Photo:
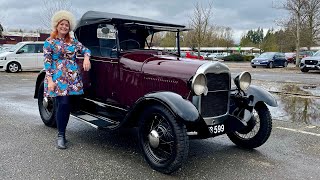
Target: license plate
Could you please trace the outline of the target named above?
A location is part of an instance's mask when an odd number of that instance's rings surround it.
[[[209,132],[212,134],[219,134],[224,133],[225,129],[225,125],[223,124],[219,124],[217,125],[209,126],[208,129],[209,127]]]
[[[259,62],[255,62],[254,64],[261,64]]]
[[[314,65],[306,65],[306,67],[313,68],[316,66]]]

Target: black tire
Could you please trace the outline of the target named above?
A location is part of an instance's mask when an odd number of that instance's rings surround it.
[[[139,144],[142,151],[145,159],[148,163],[153,169],[163,173],[168,174],[172,173],[182,166],[182,165],[186,160],[188,155],[189,147],[189,139],[186,132],[186,128],[184,124],[176,120],[174,116],[168,109],[161,105],[154,105],[145,109],[140,118],[139,125]]]
[[[261,102],[258,102],[254,108],[254,117],[251,118],[248,123],[248,129],[241,130],[240,132],[235,132],[229,133],[227,134],[230,140],[235,144],[243,148],[250,149],[256,148],[264,144],[270,136],[272,128],[272,118],[269,110],[265,104]],[[252,135],[252,137],[249,136]]]
[[[256,68],[256,66],[252,66],[252,68]]]
[[[270,62],[268,66],[270,69],[274,67],[273,62]]]
[[[47,106],[45,106],[44,99],[44,82],[42,82],[39,87],[38,96],[38,107],[40,115],[41,118],[44,124],[49,127],[57,127],[56,122],[56,105],[55,98],[47,98]]]
[[[308,72],[309,70],[305,68],[303,68],[302,67],[301,72]]]
[[[284,63],[283,67],[287,67],[288,66],[288,62],[284,62]]]
[[[19,63],[15,62],[10,62],[7,66],[7,67],[6,71],[11,73],[15,73],[19,71],[21,69],[21,65]]]

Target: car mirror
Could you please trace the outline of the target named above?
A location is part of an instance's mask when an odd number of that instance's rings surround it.
[[[16,54],[19,54],[24,53],[24,50],[20,49],[21,50],[18,50]]]

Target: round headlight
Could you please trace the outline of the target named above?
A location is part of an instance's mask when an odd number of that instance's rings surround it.
[[[207,80],[205,75],[203,74],[198,74],[197,76],[193,78],[192,83],[192,89],[193,91],[196,95],[207,94],[208,89],[207,86]]]
[[[234,81],[237,87],[244,91],[248,89],[251,83],[251,74],[248,72],[243,72],[235,78]]]

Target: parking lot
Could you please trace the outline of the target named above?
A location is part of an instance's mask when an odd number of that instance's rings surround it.
[[[291,64],[286,68],[276,68],[272,69],[260,68],[251,68],[249,63],[226,63],[230,68],[233,76],[242,70],[252,72],[253,84],[259,84],[271,92],[277,98],[279,107],[270,109],[274,118],[272,134],[266,144],[254,150],[245,150],[237,147],[224,135],[215,138],[191,141],[188,161],[184,165],[179,171],[171,175],[165,175],[151,169],[144,160],[138,146],[136,129],[125,129],[116,133],[112,133],[95,129],[72,118],[67,128],[67,137],[70,141],[68,150],[63,151],[55,149],[56,130],[45,126],[40,119],[37,107],[37,102],[33,97],[37,72],[8,73],[0,71],[0,133],[1,137],[0,150],[0,179],[318,179],[320,175],[320,116],[319,112],[320,106],[320,72],[302,73]]]

